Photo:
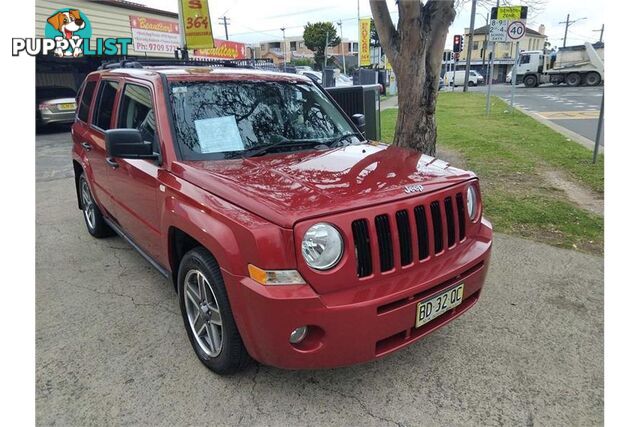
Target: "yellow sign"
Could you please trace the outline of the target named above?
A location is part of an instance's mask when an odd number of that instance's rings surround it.
[[[371,65],[370,50],[370,29],[371,21],[369,17],[364,19],[360,19],[359,24],[359,44],[360,66],[366,66]]]
[[[523,17],[521,16],[522,12],[522,6],[510,6],[508,7],[499,7],[497,13],[497,20],[519,20]]]
[[[204,49],[215,48],[208,5],[208,0],[180,0],[182,26],[181,28],[184,33],[184,38],[187,49]]]

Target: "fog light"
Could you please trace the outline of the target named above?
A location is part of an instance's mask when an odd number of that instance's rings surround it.
[[[295,329],[291,332],[290,337],[290,343],[293,344],[298,344],[306,337],[307,333],[307,326],[303,326]]]

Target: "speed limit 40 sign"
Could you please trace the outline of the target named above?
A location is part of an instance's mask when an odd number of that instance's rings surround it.
[[[526,32],[526,26],[524,21],[520,20],[517,20],[510,23],[507,28],[507,36],[510,40],[515,41],[519,40],[523,38]]]

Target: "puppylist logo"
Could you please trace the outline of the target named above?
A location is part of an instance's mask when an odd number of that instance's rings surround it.
[[[31,56],[53,54],[58,57],[67,58],[75,58],[83,56],[122,55],[127,55],[129,46],[132,42],[132,38],[96,38],[93,44],[91,39],[92,31],[91,23],[87,16],[78,9],[69,8],[58,10],[48,17],[44,25],[44,38],[12,38],[12,55],[17,56],[23,52]]]

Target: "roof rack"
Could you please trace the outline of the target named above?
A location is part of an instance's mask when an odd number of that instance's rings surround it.
[[[166,58],[137,58],[133,59],[124,59],[116,61],[103,61],[98,70],[124,68],[143,68],[147,66],[198,66],[219,67],[242,68],[248,68],[252,69],[259,68],[268,68],[273,67],[273,61],[267,58],[257,59],[205,59],[189,60]]]

